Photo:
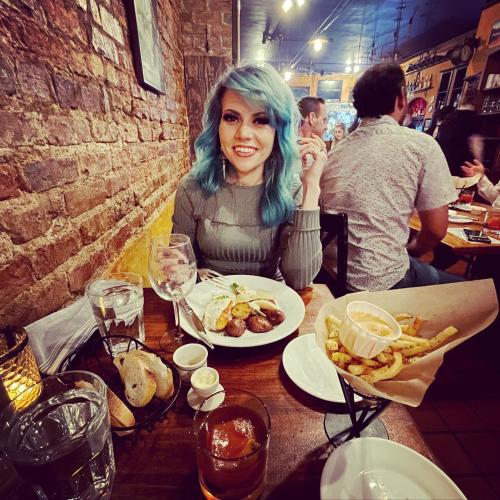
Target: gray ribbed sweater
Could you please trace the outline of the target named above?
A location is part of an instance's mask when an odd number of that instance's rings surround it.
[[[198,266],[213,269],[224,274],[253,274],[280,280],[284,278],[287,284],[295,289],[303,288],[311,283],[319,270],[322,262],[322,249],[320,239],[319,209],[309,210],[296,209],[292,222],[271,228],[263,226],[260,215],[260,203],[264,185],[250,187],[233,185],[226,183],[213,196],[205,197],[197,182],[188,175],[182,179],[176,193],[175,206],[173,218],[173,232],[187,235],[191,238],[198,261]],[[294,197],[297,207],[302,201],[302,186],[300,182],[293,189]]]

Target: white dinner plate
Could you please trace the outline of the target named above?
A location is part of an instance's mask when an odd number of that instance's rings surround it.
[[[449,214],[448,221],[454,223],[469,223],[474,222],[468,217],[463,217],[459,215],[455,215]]]
[[[292,381],[302,390],[311,395],[326,401],[340,403],[346,402],[341,388],[337,373],[333,365],[326,357],[316,343],[316,336],[313,334],[306,334],[298,337],[288,343],[283,353],[282,360],[285,371]],[[361,400],[360,396],[355,396],[355,401]]]
[[[486,211],[487,209],[483,207],[478,206],[474,206],[470,204],[455,204],[453,207],[454,209],[467,212],[471,212],[473,207],[479,211],[482,212]]]
[[[389,440],[373,437],[352,439],[334,450],[326,462],[322,473],[320,485],[320,500],[361,499],[457,499],[466,500],[465,496],[450,478],[439,468],[420,454],[405,446]]]
[[[247,330],[241,337],[237,338],[228,336],[207,330],[208,339],[215,345],[240,348],[260,346],[272,343],[282,339],[294,332],[303,321],[305,313],[305,306],[300,296],[293,290],[281,282],[262,277],[249,275],[231,275],[227,276],[231,281],[255,290],[260,290],[269,292],[276,298],[277,304],[283,311],[285,315],[284,322],[274,327],[271,331],[262,333],[254,333]],[[196,284],[186,299],[198,316],[203,319],[206,307],[212,298],[215,291],[219,290],[209,279]],[[182,328],[193,337],[198,338],[196,331],[181,309],[180,322]]]

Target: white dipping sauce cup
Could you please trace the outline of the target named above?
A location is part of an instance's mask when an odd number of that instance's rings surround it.
[[[400,326],[394,318],[387,312],[381,308],[373,304],[362,301],[354,301],[348,304],[345,317],[340,329],[339,337],[344,346],[355,355],[366,358],[372,358],[381,353],[387,347],[401,336],[401,330]],[[387,324],[391,331],[391,334],[384,336],[380,336],[365,329],[355,322],[351,315],[354,312],[361,312],[369,314],[379,318]]]
[[[183,381],[188,381],[194,371],[201,367],[207,367],[207,362],[208,352],[206,348],[200,344],[190,343],[180,347],[173,353],[173,361],[178,371],[180,376]]]
[[[191,376],[191,384],[194,391],[197,394],[201,397],[206,398],[213,394],[217,389],[219,385],[219,376],[218,372],[214,368],[208,367],[201,367],[194,372]],[[208,374],[212,379],[213,377],[213,382],[209,384],[203,383],[203,377]]]

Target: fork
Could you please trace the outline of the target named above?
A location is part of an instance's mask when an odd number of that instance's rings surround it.
[[[199,268],[198,271],[198,275],[201,281],[209,281],[214,284],[219,288],[223,290],[231,291],[232,282],[230,279],[214,270],[206,268]]]

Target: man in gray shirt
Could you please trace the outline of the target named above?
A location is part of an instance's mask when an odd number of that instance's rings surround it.
[[[354,106],[362,120],[359,127],[334,149],[324,170],[321,182],[321,211],[333,213],[347,212],[349,221],[348,236],[348,263],[347,288],[353,291],[366,290],[370,291],[445,283],[462,279],[443,272],[414,258],[434,248],[446,234],[448,222],[448,204],[456,199],[456,194],[444,155],[435,140],[426,134],[400,126],[406,114],[406,94],[404,74],[398,64],[378,64],[367,71],[357,82],[353,90]],[[336,268],[336,251],[334,243],[325,250],[323,266],[332,275]],[[410,232],[408,223],[414,208],[418,211],[423,227],[415,238],[409,241]]]

